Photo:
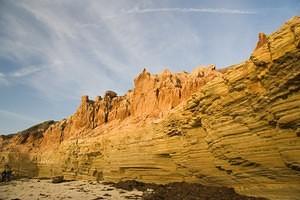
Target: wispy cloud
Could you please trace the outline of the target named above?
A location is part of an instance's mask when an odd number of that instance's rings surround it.
[[[11,73],[10,76],[13,77],[19,78],[22,77],[28,76],[40,71],[44,68],[43,67],[37,66],[27,66],[29,67],[24,67]]]
[[[58,4],[48,0],[41,3],[35,3],[38,1],[12,3],[16,13],[5,13],[5,18],[8,26],[4,29],[8,32],[19,30],[8,35],[2,46],[4,56],[11,56],[23,64],[33,59],[38,59],[41,64],[37,65],[29,62],[26,66],[7,74],[9,80],[29,77],[23,82],[28,84],[50,98],[56,98],[75,99],[82,94],[99,95],[107,89],[116,89],[122,93],[131,87],[131,81],[140,68],[149,66],[156,71],[166,67],[175,67],[167,66],[168,60],[172,60],[179,65],[184,65],[184,62],[193,61],[196,65],[196,61],[201,59],[201,55],[193,54],[188,52],[199,52],[202,41],[195,31],[195,27],[181,20],[176,20],[174,13],[250,14],[255,14],[255,12],[245,10],[231,9],[162,7],[156,8],[142,7],[136,3],[129,5],[125,2],[121,3],[107,3],[103,4],[95,1],[85,4],[85,9],[75,3],[70,10],[67,4]],[[130,17],[139,14],[145,14],[154,13],[151,21],[136,17]],[[180,56],[185,58],[183,62],[175,59],[181,50]],[[159,13],[170,13],[162,19]],[[113,18],[118,18],[118,20],[107,20]],[[76,13],[80,12],[80,18]]]
[[[7,34],[0,48],[2,55],[17,61],[22,66],[0,78],[1,83],[22,79],[22,84],[26,84],[38,90],[45,96],[50,98],[77,99],[81,94],[97,95],[101,94],[107,89],[115,89],[122,93],[131,87],[131,81],[140,68],[149,67],[156,71],[166,67],[187,67],[187,63],[193,63],[198,64],[202,58],[201,54],[190,53],[199,52],[203,42],[194,25],[181,19],[176,13],[200,13],[250,15],[256,12],[237,9],[211,8],[194,8],[162,7],[154,8],[150,3],[147,7],[141,3],[115,2],[102,3],[98,1],[90,1],[83,6],[79,1],[70,7],[68,3],[58,3],[54,1],[30,1],[7,3],[14,12],[4,12],[3,17],[5,25],[4,30]],[[151,20],[133,16],[152,13]],[[162,18],[160,13],[169,13]],[[107,20],[113,18],[119,18],[116,20]],[[181,57],[185,59],[178,60]]]
[[[5,75],[2,73],[0,73],[0,86],[3,85],[7,86],[9,84],[8,80],[7,80]]]
[[[12,83],[20,81],[23,79],[27,79],[34,75],[36,73],[41,71],[45,69],[45,67],[39,66],[29,66],[27,67],[22,67],[11,72],[5,74],[0,72],[0,86],[10,86]],[[26,82],[25,83],[26,85]]]
[[[206,13],[225,14],[237,14],[246,15],[257,14],[257,13],[253,11],[243,10],[234,9],[216,8],[144,8],[142,9],[137,7],[130,10],[122,10],[123,13],[130,14],[141,14],[146,13],[165,12],[177,12],[188,13],[192,12],[201,13]]]
[[[29,116],[28,116],[18,113],[5,110],[0,110],[0,115],[10,117],[8,118],[12,118],[24,121],[33,122],[38,122],[42,120],[34,118],[33,118]]]
[[[115,19],[126,16],[127,15],[132,15],[154,13],[201,13],[220,14],[241,15],[252,15],[259,14],[255,11],[245,10],[234,9],[218,8],[144,8],[134,7],[134,8],[126,10],[127,9],[122,9],[115,14],[102,16],[102,19],[107,19],[105,20],[111,19]],[[95,24],[84,24],[84,26],[95,26]]]

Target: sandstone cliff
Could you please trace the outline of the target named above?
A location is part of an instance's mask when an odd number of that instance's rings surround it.
[[[18,139],[26,137],[22,133],[8,137],[0,137],[0,160],[1,166],[8,162],[12,165],[15,171],[23,175],[47,177],[61,174],[70,179],[93,179],[109,181],[132,179],[148,182],[165,183],[177,181],[197,182],[208,185],[218,185],[234,187],[238,192],[254,196],[262,196],[273,199],[297,199],[300,195],[300,51],[300,17],[294,17],[283,25],[279,30],[269,35],[260,33],[257,45],[249,60],[220,71],[215,70],[215,66],[199,67],[191,73],[182,72],[174,74],[167,70],[155,76],[144,70],[134,81],[134,89],[122,96],[118,96],[109,90],[103,98],[99,96],[93,101],[86,96],[82,97],[81,103],[75,114],[64,120],[54,123],[35,139]]]

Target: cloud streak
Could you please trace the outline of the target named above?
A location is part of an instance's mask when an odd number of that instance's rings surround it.
[[[220,14],[241,15],[252,15],[259,14],[255,11],[245,10],[235,9],[215,8],[143,8],[135,7],[135,8],[127,10],[123,9],[119,12],[122,14],[118,14],[109,16],[104,16],[103,19],[113,19],[121,17],[125,15],[145,14],[150,13],[197,13],[201,13]]]
[[[10,76],[13,77],[18,78],[28,76],[40,71],[44,68],[43,67],[35,66],[32,65],[32,66],[22,68],[11,73]]]
[[[238,9],[208,8],[185,8],[173,7],[145,8],[140,4],[133,4],[129,5],[125,2],[118,5],[107,3],[103,5],[97,1],[86,4],[86,9],[82,10],[81,6],[75,4],[70,11],[68,4],[58,4],[48,0],[41,4],[34,1],[29,1],[25,3],[11,3],[12,8],[15,9],[15,14],[4,12],[5,22],[9,25],[4,29],[7,33],[11,32],[15,34],[8,34],[4,39],[2,48],[5,56],[13,56],[22,66],[0,78],[0,83],[10,83],[20,79],[25,84],[36,89],[49,98],[75,99],[84,94],[99,95],[107,89],[116,89],[123,94],[130,86],[130,81],[140,68],[149,66],[157,72],[166,67],[167,60],[175,60],[171,57],[179,57],[175,54],[182,49],[189,49],[189,51],[198,52],[201,44],[201,39],[196,33],[195,27],[179,19],[181,17],[175,13],[201,13],[224,14],[239,14],[248,15],[256,13],[250,11]],[[200,59],[201,55],[192,54],[187,51],[180,56],[185,58],[185,62],[189,60],[195,62]],[[153,13],[151,21],[132,16],[141,14]],[[171,13],[167,17],[161,18],[161,13]],[[80,10],[80,18],[76,13]],[[131,76],[125,78],[124,73]],[[37,64],[31,61],[37,59]],[[118,20],[105,20],[114,18]],[[172,29],[172,35],[168,31]],[[177,62],[177,66],[183,64]],[[14,32],[11,30],[19,30]]]
[[[257,14],[257,13],[253,11],[243,10],[234,9],[216,8],[147,8],[143,9],[137,8],[135,8],[131,10],[123,10],[123,13],[130,14],[140,14],[147,13],[166,12],[172,12],[191,13],[205,13],[224,14],[235,14],[248,15]]]
[[[0,72],[0,86],[8,86],[12,84],[10,83],[18,82],[16,81],[21,80],[25,78],[29,78],[37,73],[42,71],[42,70],[46,69],[46,67],[38,66],[30,65],[32,66],[25,67],[21,67],[21,68],[5,74]]]
[[[5,75],[4,74],[0,72],[0,87],[2,85],[6,85],[4,86],[8,85],[8,82]]]
[[[0,110],[0,115],[4,116],[8,116],[8,117],[24,121],[31,122],[37,122],[42,120],[34,118],[33,118],[29,116],[26,116],[22,114],[18,113],[5,110]]]

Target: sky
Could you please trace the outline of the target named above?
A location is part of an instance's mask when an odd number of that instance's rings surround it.
[[[88,95],[92,98],[99,95],[103,95],[106,90],[115,90],[120,96],[133,87],[133,79],[146,67],[151,73],[158,73],[167,68],[174,72],[181,71],[189,71],[200,65],[214,64],[219,68],[238,63],[248,58],[256,44],[259,32],[271,33],[291,17],[300,14],[300,0],[143,0],[0,0],[0,134],[13,133],[27,128],[37,123],[50,119],[59,120],[65,118],[74,113],[80,102],[80,96]]]

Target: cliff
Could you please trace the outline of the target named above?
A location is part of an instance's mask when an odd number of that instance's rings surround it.
[[[214,66],[200,67],[189,73],[172,73],[167,70],[155,76],[144,69],[134,81],[134,89],[122,96],[108,90],[103,97],[98,97],[93,101],[86,96],[82,97],[81,104],[75,113],[68,118],[52,124],[34,136],[30,134],[20,142],[20,138],[26,137],[22,133],[6,137],[0,136],[0,166],[9,163],[20,175],[47,177],[61,174],[70,179],[92,179],[110,181],[133,179],[146,182],[165,183],[178,181],[195,182],[207,185],[228,186],[243,194],[266,197],[272,199],[297,199],[300,195],[300,54],[300,17],[294,17],[287,22],[277,31],[269,35],[260,33],[257,45],[249,59],[244,62],[219,71]]]

